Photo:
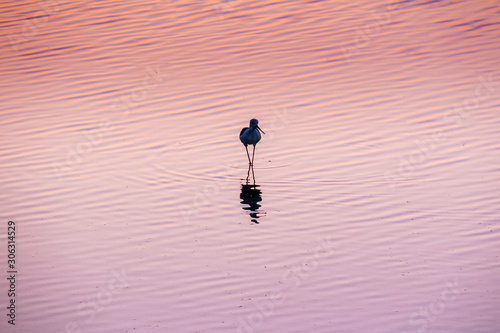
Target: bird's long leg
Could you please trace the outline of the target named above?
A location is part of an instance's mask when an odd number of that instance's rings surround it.
[[[252,165],[252,161],[251,163],[249,154],[248,150],[247,145],[245,145],[246,150],[248,159],[249,161],[249,165]]]
[[[255,177],[253,165],[251,167],[252,171],[253,181],[254,186],[255,184]]]
[[[253,149],[252,160],[251,164],[253,167],[254,156],[256,147],[254,144]]]

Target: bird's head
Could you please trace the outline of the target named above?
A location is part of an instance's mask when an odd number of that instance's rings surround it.
[[[261,132],[264,134],[266,133],[261,129],[260,128],[258,125],[258,120],[256,119],[251,119],[250,122],[250,126],[248,127],[252,128],[256,128]]]

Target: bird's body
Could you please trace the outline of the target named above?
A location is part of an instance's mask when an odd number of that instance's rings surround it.
[[[239,136],[240,140],[244,145],[246,149],[250,165],[253,165],[253,160],[255,152],[255,147],[257,143],[261,140],[261,136],[260,132],[264,133],[258,125],[258,119],[251,119],[249,127],[246,127],[242,129]],[[250,159],[247,146],[251,144],[254,146],[252,160]]]
[[[256,129],[251,129],[247,127],[244,127],[240,133],[240,140],[245,146],[250,144],[255,145],[261,140],[261,136],[260,132]]]

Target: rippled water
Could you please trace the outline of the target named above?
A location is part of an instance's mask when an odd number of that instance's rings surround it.
[[[17,223],[17,315],[15,328],[6,322],[7,280],[2,278],[2,332],[500,332],[499,267],[500,105],[500,7],[497,1],[240,1],[93,1],[78,3],[56,1],[8,1],[1,6],[0,155],[2,242],[7,239],[7,220]],[[255,117],[266,134],[257,146],[254,170],[249,170],[246,152],[237,135]],[[5,276],[7,253],[3,245],[0,257]]]

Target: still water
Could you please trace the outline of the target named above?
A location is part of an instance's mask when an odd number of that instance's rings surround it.
[[[498,1],[423,1],[239,1],[85,1],[4,1],[1,6],[0,103],[0,212],[2,245],[7,242],[7,221],[16,222],[16,326],[7,323],[8,279],[1,278],[1,332],[499,332],[500,166],[500,6]],[[254,169],[249,169],[246,152],[237,135],[255,117],[266,134],[257,146]],[[6,244],[0,252],[2,276],[8,276]]]

